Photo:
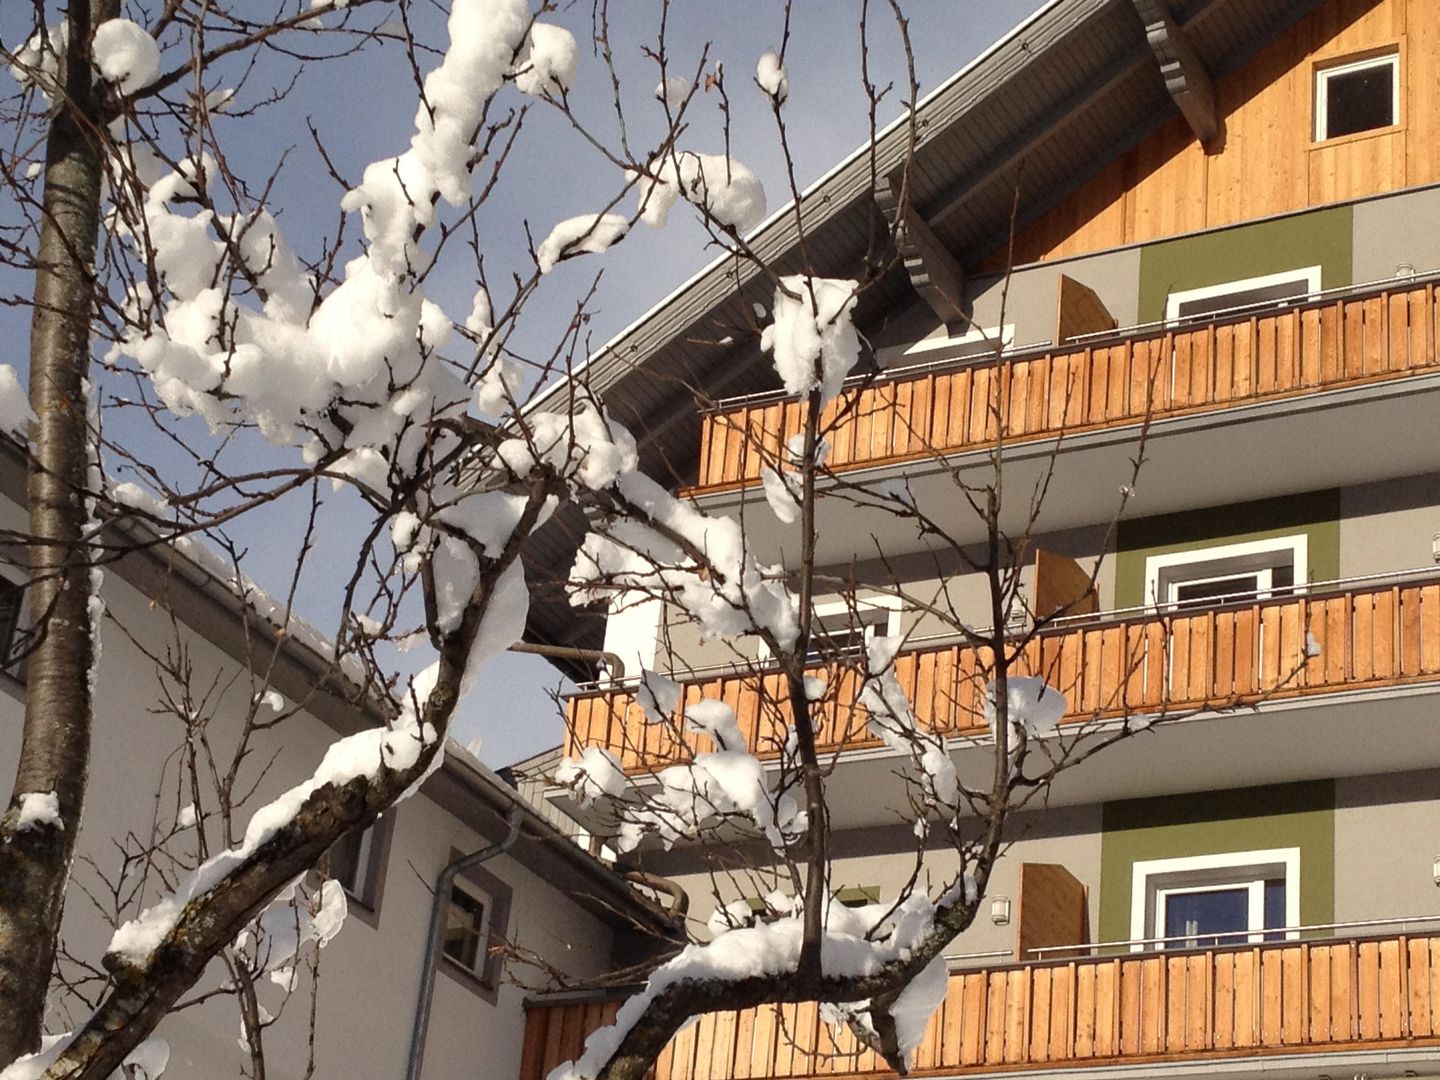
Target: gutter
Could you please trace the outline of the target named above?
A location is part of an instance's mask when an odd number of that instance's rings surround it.
[[[517,807],[507,816],[508,830],[503,840],[454,860],[442,869],[433,887],[429,926],[422,964],[421,983],[418,995],[407,1060],[406,1080],[419,1080],[428,1028],[443,932],[444,911],[456,877],[466,870],[508,852],[519,838],[522,825],[521,815]]]

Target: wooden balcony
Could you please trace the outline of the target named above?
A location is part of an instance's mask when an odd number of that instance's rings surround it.
[[[1298,941],[1033,963],[951,973],[946,1001],[933,1017],[913,1062],[914,1075],[1043,1070],[1150,1062],[1177,1062],[1440,1045],[1440,936],[1432,934]],[[869,1050],[861,1049],[848,1031],[836,1034],[810,1002],[704,1015],[674,1038],[656,1063],[655,1080],[892,1075]],[[590,1002],[529,1008],[520,1080],[543,1080],[554,1066],[579,1054],[587,1033],[612,1020],[619,1002]]]
[[[831,405],[824,419],[831,445],[827,466],[838,471],[993,446],[1003,416],[1005,441],[1018,442],[1229,407],[1401,377],[1439,368],[1436,283],[1429,282],[1406,288],[1357,291],[1263,315],[1221,317],[1198,326],[1097,339],[1089,345],[879,378],[850,389]],[[802,430],[802,408],[797,400],[768,398],[714,411],[704,416],[695,494],[757,482],[762,466],[773,465],[789,438]]]
[[[1241,704],[1440,679],[1440,577],[1430,572],[1310,586],[1304,594],[1168,613],[1089,617],[1036,635],[1015,663],[1017,674],[1039,674],[1068,697],[1070,724],[1117,716]],[[948,735],[984,734],[983,703],[992,665],[987,651],[965,645],[948,644],[910,649],[896,660],[896,673],[923,727]],[[706,738],[682,733],[678,716],[669,724],[646,724],[629,688],[583,692],[569,699],[567,755],[591,744],[608,748],[633,772],[664,766],[711,747]],[[683,706],[709,696],[731,704],[752,751],[762,756],[778,754],[789,718],[783,678],[771,670],[701,677],[686,683]],[[830,684],[821,705],[818,739],[827,751],[879,745],[867,732],[864,712],[857,704],[859,673],[850,667],[815,671]]]

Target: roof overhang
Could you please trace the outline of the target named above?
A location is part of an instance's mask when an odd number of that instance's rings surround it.
[[[915,144],[910,178],[911,206],[934,240],[963,267],[975,267],[1003,245],[1011,233],[1046,212],[1181,110],[1193,108],[1201,83],[1239,68],[1273,38],[1324,0],[1168,0],[1168,36],[1156,41],[1157,0],[1053,0],[919,103],[914,120]],[[679,485],[690,481],[700,444],[697,401],[771,390],[779,381],[757,346],[752,305],[770,306],[771,286],[753,265],[722,257],[695,275],[610,341],[572,375],[540,393],[532,409],[564,408],[577,384],[602,397],[612,416],[630,428],[641,444],[642,466],[656,478]],[[870,178],[892,176],[909,158],[912,126],[903,116],[876,137],[873,174],[869,144],[855,150],[802,194],[798,205],[778,209],[748,240],[756,255],[784,273],[798,269],[802,220],[806,250],[821,275],[854,277],[883,237],[884,217]],[[598,617],[577,617],[559,588],[542,588],[532,608],[530,636],[538,640],[594,646],[604,625]],[[563,577],[585,525],[575,511],[559,513],[531,544],[527,559],[532,573]],[[875,329],[889,314],[919,302],[907,271],[899,261],[859,298],[856,319],[863,330]],[[1184,54],[1182,60],[1167,59],[1165,48]]]

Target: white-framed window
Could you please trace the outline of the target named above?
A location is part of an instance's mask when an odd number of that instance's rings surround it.
[[[877,354],[877,362],[881,368],[900,369],[912,365],[945,360],[960,360],[993,354],[997,347],[1003,350],[1011,348],[1015,341],[1015,324],[1005,324],[1001,326],[973,328],[959,335],[930,337],[922,339],[900,350],[885,350]]]
[[[1400,88],[1400,58],[1397,51],[1388,54],[1318,67],[1315,74],[1315,120],[1314,139],[1318,142],[1393,126],[1400,122],[1401,97]]]
[[[1177,608],[1200,606],[1223,602],[1226,597],[1264,599],[1288,593],[1308,580],[1308,538],[1304,533],[1267,539],[1150,556],[1145,563],[1145,593],[1148,604]]]
[[[1281,848],[1142,861],[1133,864],[1131,934],[1134,951],[1145,951],[1145,941],[1160,938],[1173,939],[1156,943],[1157,948],[1189,948],[1295,938],[1300,920],[1299,905],[1300,849]]]
[[[814,625],[806,663],[819,663],[822,659],[857,653],[876,637],[900,635],[903,600],[894,596],[875,596],[813,604]],[[762,639],[759,643],[759,659],[764,660],[771,656],[768,647]]]
[[[1170,293],[1167,299],[1166,321],[1181,323],[1222,313],[1271,308],[1318,293],[1321,288],[1321,267],[1317,265]]]
[[[441,949],[444,956],[478,977],[484,977],[489,959],[489,936],[491,907],[490,898],[468,883],[457,878],[453,883],[447,906]]]

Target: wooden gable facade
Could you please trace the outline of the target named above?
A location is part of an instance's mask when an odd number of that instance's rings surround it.
[[[1178,115],[1016,236],[1015,265],[1063,258],[1205,230],[1440,181],[1440,12],[1434,0],[1331,0],[1269,42],[1249,64],[1215,83],[1223,126],[1220,140],[1207,151]],[[1389,128],[1317,143],[1313,137],[1316,71],[1339,60],[1390,51],[1400,54],[1401,86],[1399,123]],[[1003,267],[1004,252],[992,258],[994,267]]]

